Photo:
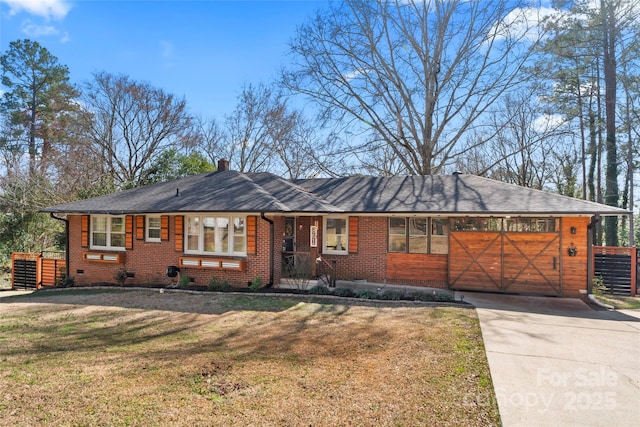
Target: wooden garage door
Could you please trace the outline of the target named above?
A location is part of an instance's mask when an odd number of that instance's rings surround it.
[[[449,271],[450,286],[455,289],[502,291],[502,249],[501,232],[452,232],[450,236]]]
[[[504,259],[503,276],[503,292],[528,293],[548,295],[561,295],[559,262],[560,256],[560,239],[558,233],[505,233],[503,248]]]
[[[561,292],[559,268],[560,250],[559,233],[527,233],[487,232],[452,232],[450,236],[449,281],[452,289],[479,290],[484,291],[549,295],[559,295]]]

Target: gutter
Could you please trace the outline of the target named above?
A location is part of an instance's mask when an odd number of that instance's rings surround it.
[[[271,288],[274,284],[274,222],[265,216],[265,212],[261,212],[260,215],[261,219],[262,219],[269,223],[270,231],[269,244],[270,248],[269,253],[269,281],[266,285],[266,288]]]
[[[61,221],[65,223],[65,270],[66,278],[70,278],[70,261],[69,238],[69,223],[68,219],[55,216],[54,212],[50,212],[50,217],[57,220]]]

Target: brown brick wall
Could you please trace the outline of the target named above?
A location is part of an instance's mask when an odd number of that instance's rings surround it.
[[[125,264],[112,264],[86,261],[82,261],[82,252],[89,250],[81,247],[81,215],[71,215],[69,219],[70,235],[70,272],[78,285],[101,283],[115,283],[114,275],[118,269],[123,268],[135,274],[135,278],[128,278],[126,284],[166,284],[166,266],[178,264],[178,259],[183,253],[175,250],[175,225],[174,216],[170,216],[170,227],[169,240],[158,243],[152,243],[137,239],[133,240],[133,249],[125,251],[126,259]],[[432,267],[439,274],[437,284],[431,275],[424,280],[410,280],[405,277],[390,277],[387,271],[387,217],[358,217],[358,252],[347,255],[322,255],[329,261],[336,260],[338,280],[365,279],[370,282],[402,284],[421,286],[444,286],[441,268]],[[563,218],[561,247],[563,296],[580,296],[580,289],[586,289],[587,273],[587,234],[588,218]],[[213,277],[226,281],[235,286],[244,287],[256,277],[262,278],[265,285],[269,280],[269,223],[257,216],[257,250],[255,255],[249,255],[246,260],[246,271],[219,271],[208,269],[182,268],[180,272],[194,278],[196,285],[206,286]],[[296,224],[296,234],[297,252],[311,252],[309,237],[310,226],[317,220],[319,228],[317,252],[322,253],[322,217],[318,216],[297,217]],[[274,223],[274,283],[279,283],[281,276],[285,217],[281,216],[268,216]],[[578,249],[577,257],[567,257],[567,247],[572,241]],[[569,234],[572,226],[577,230],[575,235]]]
[[[178,258],[184,254],[175,250],[175,225],[174,216],[170,216],[170,231],[169,240],[155,243],[134,239],[132,250],[125,250],[125,264],[114,264],[83,260],[82,253],[91,249],[81,247],[81,215],[69,215],[70,259],[70,275],[74,277],[76,284],[83,285],[101,283],[116,283],[114,275],[122,267],[136,276],[127,280],[126,284],[150,285],[167,283],[166,268],[171,265],[178,265]],[[269,224],[258,216],[257,223],[257,237],[259,248],[256,255],[247,256],[246,271],[220,271],[209,269],[181,268],[181,274],[185,274],[194,279],[194,284],[206,286],[213,277],[226,281],[235,286],[247,286],[247,283],[257,277],[261,277],[266,285],[269,279],[269,259],[267,250],[269,238]]]
[[[386,261],[387,231],[387,221],[386,217],[358,217],[358,252],[347,255],[323,255],[324,258],[330,261],[336,259],[337,275],[337,280],[344,280],[365,279],[370,282],[384,283],[385,279]],[[321,250],[322,244],[322,222],[320,219],[319,224],[320,229],[318,233],[319,237],[319,250]]]

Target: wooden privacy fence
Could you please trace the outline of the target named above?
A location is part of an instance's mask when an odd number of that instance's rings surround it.
[[[47,251],[39,253],[21,253],[17,252],[12,254],[12,289],[39,289],[45,286],[55,286],[64,278],[66,269],[66,262],[63,252],[56,252]]]
[[[601,277],[608,293],[630,295],[635,296],[637,293],[637,251],[635,247],[611,247],[593,246],[593,252],[594,260],[593,264],[594,272],[594,277]]]

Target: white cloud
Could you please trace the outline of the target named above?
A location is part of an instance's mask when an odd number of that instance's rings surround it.
[[[71,8],[71,3],[67,0],[0,0],[0,2],[7,4],[9,7],[9,15],[16,15],[22,11],[48,19],[61,19],[65,17]]]
[[[508,37],[522,38],[533,41],[537,40],[541,34],[541,24],[544,19],[554,13],[554,9],[547,7],[541,7],[539,8],[516,8],[506,15],[504,19],[496,28],[496,32],[499,36]]]
[[[54,27],[50,25],[38,25],[29,20],[25,20],[22,24],[22,32],[28,36],[28,37],[35,38],[42,36],[51,36],[58,35],[59,31]]]
[[[565,120],[562,115],[556,114],[545,114],[535,119],[532,126],[536,131],[543,132],[548,131],[551,129],[556,129],[565,123]]]

